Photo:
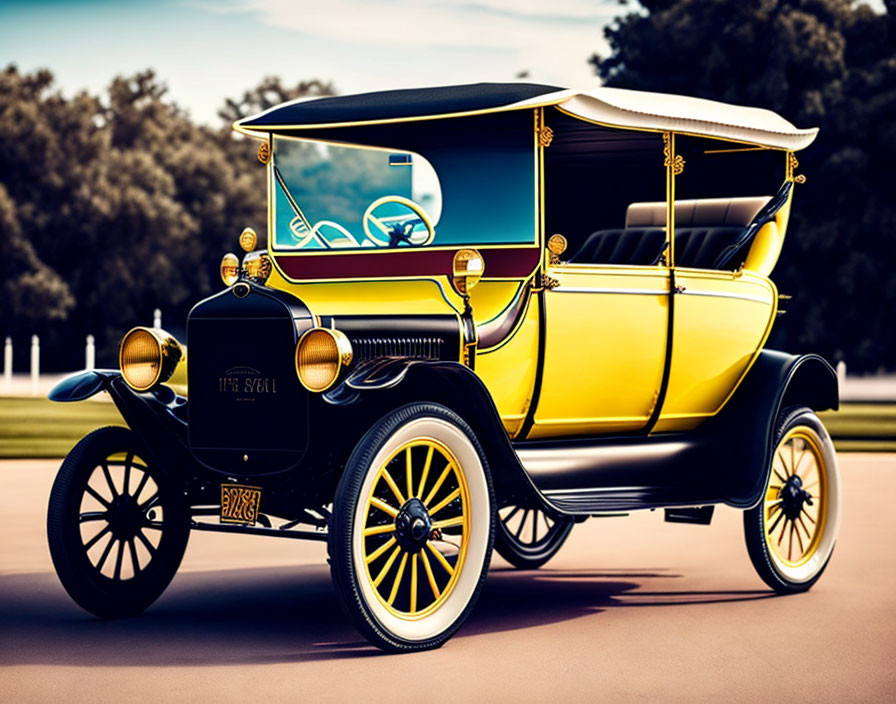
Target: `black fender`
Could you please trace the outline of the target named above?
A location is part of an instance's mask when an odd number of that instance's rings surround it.
[[[126,424],[137,436],[148,457],[160,470],[178,474],[195,468],[196,463],[188,448],[186,418],[181,416],[187,400],[179,396],[169,387],[161,385],[149,392],[137,393],[124,380],[119,370],[92,370],[77,373],[63,379],[51,390],[48,396],[52,401],[69,402],[84,400],[102,391],[109,393]]]
[[[356,403],[377,408],[376,415],[409,403],[425,401],[440,403],[459,414],[471,427],[485,451],[499,503],[513,499],[535,501],[546,509],[550,508],[532,482],[515,452],[490,393],[480,378],[468,367],[458,362],[395,358],[390,358],[369,363],[358,369],[346,379],[345,384],[357,394]]]
[[[86,370],[69,375],[58,382],[50,391],[48,395],[49,399],[56,402],[73,402],[85,400],[107,389],[111,379],[121,376],[121,372],[117,370]]]
[[[707,433],[716,447],[715,455],[720,463],[731,461],[730,453],[737,452],[739,456],[727,469],[729,480],[725,502],[738,508],[751,508],[760,500],[771,468],[776,419],[783,408],[796,405],[806,406],[815,411],[839,409],[839,386],[836,372],[828,362],[817,354],[793,355],[771,350],[762,350],[752,367],[730,400],[719,414],[701,427],[701,431]]]

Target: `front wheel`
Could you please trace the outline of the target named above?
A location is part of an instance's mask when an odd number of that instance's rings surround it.
[[[417,403],[399,408],[378,421],[359,442],[348,462],[336,492],[330,538],[331,574],[343,607],[360,632],[373,644],[388,651],[411,651],[438,648],[463,624],[476,603],[487,573],[494,536],[494,497],[486,458],[472,430],[459,416],[441,405]]]
[[[830,560],[836,541],[840,514],[841,490],[839,471],[833,443],[818,417],[807,407],[788,408],[780,414],[776,430],[776,441],[771,467],[763,496],[758,505],[744,513],[745,538],[751,560],[760,577],[774,590],[783,594],[806,591],[818,580]]]
[[[63,461],[52,488],[47,517],[48,542],[53,563],[61,583],[73,600],[86,610],[102,618],[112,618],[139,614],[159,597],[167,586],[178,568],[189,537],[189,516],[183,494],[172,478],[144,459],[133,431],[120,427],[104,427],[83,438]]]

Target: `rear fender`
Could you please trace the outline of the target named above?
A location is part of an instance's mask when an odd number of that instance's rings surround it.
[[[713,439],[720,468],[725,463],[730,477],[726,503],[742,508],[750,508],[760,500],[771,468],[776,420],[781,410],[793,405],[806,406],[815,411],[839,409],[839,388],[836,372],[827,361],[815,354],[793,355],[771,350],[763,350],[735,394],[719,415],[707,422],[701,429]],[[731,462],[733,451],[740,456]]]

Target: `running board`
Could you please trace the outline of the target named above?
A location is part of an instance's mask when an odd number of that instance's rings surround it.
[[[694,506],[705,506],[726,501],[732,476],[715,462],[717,449],[705,434],[690,433],[640,437],[594,438],[525,442],[513,445],[518,457],[537,490],[552,507],[564,514],[585,515],[653,508],[678,507],[669,520],[693,522],[708,521],[704,518],[696,519],[691,516]]]

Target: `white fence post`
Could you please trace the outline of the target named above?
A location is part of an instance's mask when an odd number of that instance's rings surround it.
[[[12,380],[12,369],[13,349],[11,337],[7,336],[5,339],[4,352],[4,369],[3,373],[4,377],[4,381],[7,388],[11,386]]]
[[[155,308],[153,316],[153,328],[159,330],[157,329],[161,329],[161,311],[159,308]]]
[[[32,395],[38,395],[40,368],[40,356],[39,339],[37,335],[32,335],[31,358],[31,373]]]
[[[842,360],[837,363],[836,370],[837,375],[839,384],[841,388],[841,394],[842,392],[842,388],[846,381],[846,363]]]
[[[93,334],[88,334],[86,338],[85,361],[85,370],[93,370],[95,367],[95,340]]]

